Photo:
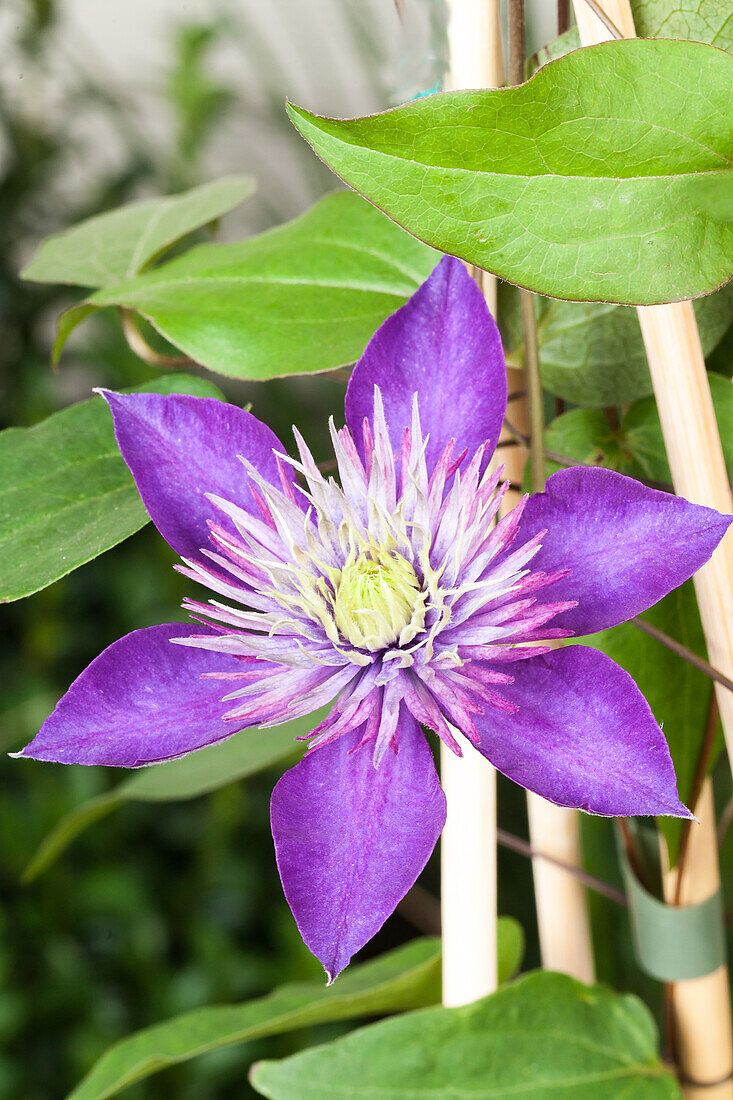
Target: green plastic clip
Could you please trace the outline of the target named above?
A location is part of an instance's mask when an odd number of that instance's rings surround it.
[[[722,899],[720,890],[702,903],[679,907],[666,904],[649,892],[639,881],[630,865],[625,852],[620,846],[620,864],[629,901],[629,911],[634,951],[640,968],[651,977],[664,982],[675,982],[701,977],[716,971],[726,960],[725,936]]]

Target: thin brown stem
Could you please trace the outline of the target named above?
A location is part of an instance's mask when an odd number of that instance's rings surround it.
[[[196,366],[195,361],[186,356],[169,356],[158,352],[150,346],[140,330],[138,324],[137,315],[131,310],[121,307],[119,311],[123,333],[130,348],[136,355],[150,366],[168,369]]]
[[[500,845],[526,857],[542,859],[558,867],[577,878],[588,888],[622,906],[628,906],[628,899],[623,893],[604,881],[599,879],[573,864],[569,863],[536,849],[528,842],[502,829],[497,829],[497,840]]]
[[[558,0],[557,9],[557,23],[558,35],[562,35],[569,29],[570,23],[570,0]]]
[[[627,859],[635,875],[640,883],[648,888],[645,875],[637,854],[633,839],[625,818],[619,817],[616,822]]]
[[[618,431],[620,427],[618,412],[618,409],[614,406],[607,406],[602,410],[610,426],[613,431]]]
[[[532,487],[535,492],[544,490],[545,480],[544,421],[543,398],[540,373],[539,350],[534,294],[521,288],[519,292],[523,336],[525,377],[530,426],[530,436],[527,442],[531,465]],[[509,0],[509,83],[516,86],[523,82],[525,61],[525,23],[524,0]]]
[[[518,85],[522,83],[524,78],[525,52],[525,23],[524,0],[509,0],[509,84]]]
[[[440,901],[420,884],[416,882],[397,907],[398,913],[415,928],[425,935],[441,935],[441,916]]]
[[[727,676],[693,651],[646,620],[637,617],[628,620],[635,626],[674,652],[683,659],[713,680],[733,692],[733,680]]]
[[[721,847],[733,820],[733,796],[727,803],[721,815],[717,830],[717,837],[718,847]]]
[[[531,483],[534,492],[542,492],[545,486],[546,470],[544,439],[544,420],[543,397],[541,381],[534,296],[530,291],[520,290],[521,311],[525,350],[525,365],[530,425],[529,454],[531,465]]]

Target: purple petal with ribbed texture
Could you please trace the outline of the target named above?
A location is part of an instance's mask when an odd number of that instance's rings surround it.
[[[241,660],[228,655],[187,648],[172,643],[169,639],[190,635],[190,624],[167,624],[134,631],[106,648],[76,679],[34,739],[18,756],[53,762],[134,767],[180,756],[230,736],[248,724],[242,721],[224,722],[222,716],[232,705],[221,701],[232,688],[232,682],[201,677],[203,673],[236,673],[246,667]]]
[[[547,481],[546,492],[530,497],[519,524],[516,540],[517,546],[545,528],[541,549],[532,560],[531,569],[549,572],[568,569],[570,574],[553,584],[547,595],[553,602],[578,600],[577,607],[562,612],[551,622],[554,627],[568,628],[578,635],[589,634],[621,623],[650,607],[694,574],[711,556],[733,519],[675,496],[649,488],[626,476],[600,468],[572,468],[553,474]]]
[[[271,799],[271,821],[278,866],[284,891],[305,943],[325,966],[330,983],[381,926],[421,873],[445,824],[446,808],[430,749],[416,722],[403,707],[397,731],[399,752],[387,751],[378,769],[373,766],[373,746],[368,743],[350,753],[360,742],[362,726],[331,743],[315,749],[278,781]]]
[[[571,646],[511,665],[514,682],[501,690],[520,709],[512,715],[488,707],[473,719],[480,736],[479,751],[513,781],[557,804],[607,816],[654,815],[692,816],[678,799],[674,769],[664,736],[649,707],[632,678],[605,654],[583,646]]]
[[[279,470],[272,450],[284,451],[282,445],[271,430],[248,412],[216,399],[177,395],[138,394],[122,395],[109,391],[101,391],[111,408],[117,441],[150,517],[167,542],[181,556],[190,557],[209,542],[208,520],[225,524],[232,533],[233,525],[204,495],[213,494],[259,516],[246,471],[238,456],[248,459],[273,485],[280,486]]]
[[[409,301],[380,326],[354,369],[346,394],[346,420],[363,457],[362,419],[372,420],[375,384],[381,389],[392,446],[399,454],[404,428],[411,425],[413,396],[417,391],[423,432],[430,435],[427,451],[428,467],[431,471],[450,439],[456,439],[456,454],[467,447],[470,455],[488,439],[491,444],[485,456],[484,466],[496,445],[506,409],[507,389],[505,362],[499,333],[479,288],[460,261],[447,255]]]

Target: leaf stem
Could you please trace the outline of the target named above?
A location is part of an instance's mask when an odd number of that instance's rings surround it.
[[[186,356],[169,356],[158,352],[151,347],[140,331],[136,314],[128,308],[120,307],[119,312],[123,333],[130,348],[136,355],[150,366],[164,368],[176,368],[196,366],[195,361]]]
[[[713,680],[733,693],[733,680],[696,653],[651,623],[639,617],[628,620],[635,626],[674,652],[683,659]]]
[[[628,899],[624,893],[574,864],[568,862],[534,847],[531,843],[502,829],[497,829],[497,840],[500,845],[517,853],[532,859],[541,859],[558,867],[575,877],[587,887],[597,893],[622,906],[628,906]]]
[[[542,492],[545,486],[546,476],[546,468],[544,442],[544,415],[542,387],[541,383],[534,296],[530,291],[520,290],[520,298],[525,350],[525,368],[530,424],[529,453],[531,465],[531,483],[533,492]]]
[[[509,0],[509,84],[518,85],[522,83],[524,78],[525,54],[525,23],[524,0]]]

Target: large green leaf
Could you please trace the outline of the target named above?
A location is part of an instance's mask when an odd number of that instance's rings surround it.
[[[149,520],[115,441],[111,417],[102,397],[95,397],[54,414],[32,428],[11,428],[0,433],[0,554],[3,564],[0,582],[0,602],[23,598],[47,586],[131,535]],[[175,393],[220,397],[220,391],[208,381],[184,374],[163,376],[138,389],[148,392]]]
[[[607,1100],[633,1096],[635,1100],[679,1100],[681,1094],[675,1080],[659,1062],[654,1022],[644,1005],[635,997],[618,995],[601,986],[587,987],[564,975],[536,971],[488,998],[461,1009],[429,1008],[365,1027],[329,1044],[308,1050],[279,1062],[262,1062],[253,1068],[252,1083],[256,1089],[271,1100],[453,1100],[551,1100]]]
[[[326,711],[320,711],[275,728],[246,730],[223,742],[200,750],[180,759],[133,771],[120,785],[108,792],[87,800],[64,815],[42,842],[24,873],[24,881],[31,881],[46,870],[84,830],[129,801],[163,801],[184,800],[200,796],[274,765],[293,759],[303,751],[304,746],[295,739],[309,733],[325,715]]]
[[[40,282],[73,284],[89,287],[101,287],[128,279],[141,271],[164,250],[193,231],[215,220],[239,205],[253,193],[255,185],[249,176],[224,177],[177,195],[137,201],[89,219],[44,241],[35,257],[22,271],[23,278]]]
[[[585,303],[541,300],[538,329],[543,387],[553,394],[575,404],[591,407],[626,404],[652,393],[652,383],[636,311],[630,307],[604,303]],[[695,311],[705,356],[713,351],[733,321],[733,283],[722,290],[695,301]],[[515,313],[511,296],[518,294],[514,288],[505,286],[500,299],[504,315],[510,310]],[[520,365],[522,360],[522,346],[518,343],[510,352],[512,359]],[[510,338],[514,333],[516,325],[509,326]]]
[[[209,1007],[196,1010],[128,1037],[110,1048],[67,1100],[106,1100],[130,1085],[166,1067],[214,1049],[325,1022],[398,1012],[438,1002],[440,995],[440,944],[438,939],[420,939],[370,962],[353,966],[330,988],[312,983],[294,983],[274,991],[271,995],[242,1005]],[[500,981],[509,979],[520,963],[516,945],[521,944],[521,927],[511,918],[498,919]]]
[[[545,66],[521,87],[495,91],[471,91],[432,96],[382,114],[354,120],[331,120],[291,106],[292,120],[322,159],[342,178],[420,239],[532,290],[560,298],[641,304],[701,296],[723,285],[733,274],[733,222],[730,101],[733,90],[733,56],[703,44],[675,41],[633,40],[612,42],[574,52]]]
[[[56,355],[73,327],[93,309],[115,304],[139,311],[169,340],[196,361],[217,372],[238,378],[259,379],[331,369],[357,360],[374,330],[416,290],[440,258],[435,252],[408,235],[357,196],[343,191],[326,197],[300,218],[259,236],[238,243],[201,245],[135,279],[105,288],[61,317]]]

